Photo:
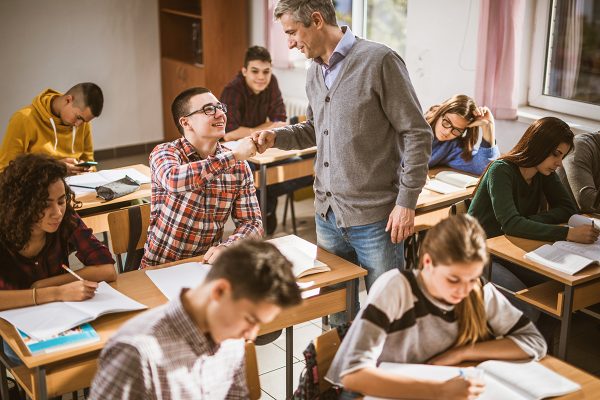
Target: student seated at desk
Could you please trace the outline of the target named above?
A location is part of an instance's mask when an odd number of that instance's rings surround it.
[[[560,225],[567,222],[572,215],[577,213],[577,209],[555,171],[562,165],[563,158],[572,150],[574,136],[568,125],[560,119],[552,117],[545,117],[534,122],[511,151],[489,165],[476,190],[468,212],[479,220],[488,237],[495,237],[503,234],[537,240],[546,241],[567,240],[582,243],[593,243],[598,237],[600,230],[591,226],[571,227]],[[542,283],[544,279],[539,275],[506,261],[495,258],[492,269],[492,281],[512,291],[516,291]],[[537,312],[529,306],[516,302],[533,320],[537,320]],[[548,210],[540,210],[543,199],[548,203]],[[543,329],[545,335],[550,333]]]
[[[256,147],[251,138],[242,139],[234,151],[221,146],[219,142],[225,134],[227,108],[206,88],[197,87],[185,90],[176,97],[171,108],[175,124],[182,135],[180,139],[158,145],[150,154],[151,182],[151,214],[144,254],[141,264],[142,268],[205,254],[205,261],[212,263],[220,251],[237,240],[251,236],[260,237],[263,232],[262,221],[252,174],[246,159],[256,154]],[[231,215],[236,229],[226,240],[222,241],[224,225]]]
[[[428,167],[445,166],[477,175],[481,175],[489,163],[499,157],[500,152],[495,140],[494,118],[490,110],[486,107],[479,107],[471,97],[464,95],[456,95],[442,103],[432,107],[424,114],[434,133],[431,156]],[[479,146],[475,146],[479,140],[479,126],[482,131],[481,142]]]
[[[65,164],[48,156],[39,154],[27,154],[16,157],[0,175],[0,252],[0,310],[12,309],[57,301],[81,301],[93,297],[99,281],[115,281],[116,275],[113,259],[108,248],[101,243],[85,225],[73,209],[74,197],[64,180],[67,175],[67,168]],[[80,281],[62,269],[61,265],[69,265],[68,256],[73,252],[85,266],[76,272],[85,280]]]
[[[439,383],[418,380],[379,370],[376,366],[381,362],[410,363],[426,363],[440,365],[455,365],[468,361],[481,361],[490,359],[513,360],[538,360],[546,355],[546,344],[533,324],[490,283],[484,283],[480,277],[488,259],[485,233],[475,219],[467,215],[458,215],[447,218],[429,230],[420,250],[419,268],[415,270],[391,270],[380,276],[371,289],[366,304],[359,313],[341,344],[327,374],[326,379],[345,388],[341,398],[353,398],[360,394],[389,398],[456,399],[474,398],[484,390],[482,383],[458,378]]]
[[[90,121],[101,114],[104,100],[102,91],[96,84],[87,82],[77,84],[63,94],[51,89],[46,89],[36,97],[31,105],[17,111],[11,118],[8,124],[0,152],[0,170],[4,169],[11,160],[24,153],[41,153],[50,155],[66,164],[69,175],[85,172],[89,168],[75,165],[80,161],[94,161],[93,144]]]
[[[196,288],[183,290],[179,298],[136,317],[125,324],[109,341],[100,355],[98,371],[92,384],[90,399],[248,399],[248,392],[245,377],[244,340],[254,340],[261,325],[272,321],[282,309],[299,304],[301,297],[290,263],[272,244],[254,240],[244,240],[223,251],[215,261],[203,283]]]
[[[600,213],[600,131],[595,133],[583,133],[575,136],[574,141],[574,151],[567,156],[563,162],[563,166],[557,170],[558,175],[568,191],[572,194],[574,199],[582,212],[587,213]]]

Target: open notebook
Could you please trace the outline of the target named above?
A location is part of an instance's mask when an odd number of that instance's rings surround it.
[[[67,183],[75,194],[82,194],[91,192],[95,192],[96,187],[121,179],[128,176],[136,181],[140,184],[150,183],[151,182],[150,178],[137,170],[133,168],[126,168],[122,169],[110,169],[97,172],[82,173],[82,174],[71,176],[66,178]]]
[[[461,191],[471,186],[475,186],[479,180],[479,178],[454,171],[440,171],[433,179],[428,179],[424,187],[427,189],[443,194],[448,194]]]
[[[600,263],[600,239],[596,243],[590,244],[586,244],[564,241],[558,241],[551,245],[546,244],[531,252],[525,254],[525,258],[529,260],[570,275],[574,274],[591,264]],[[575,227],[582,225],[591,225],[593,220],[596,226],[600,228],[600,220],[580,215],[574,215],[569,219],[568,226]]]
[[[163,294],[167,299],[172,300],[177,298],[183,288],[194,288],[203,282],[210,269],[210,265],[197,262],[189,262],[170,267],[152,270],[145,270],[146,274],[154,284]]]
[[[276,246],[281,253],[293,264],[293,269],[294,275],[298,278],[317,273],[331,271],[330,267],[324,263],[316,259],[317,253],[317,246],[295,235],[288,235],[283,237],[267,240],[271,243]]]
[[[54,302],[41,305],[19,308],[0,312],[0,316],[30,337],[39,340],[47,339],[84,323],[92,321],[105,314],[146,309],[145,305],[137,302],[121,293],[105,282],[100,282],[95,296],[89,300],[78,302]]]
[[[484,378],[486,386],[484,393],[477,400],[535,400],[564,395],[581,389],[580,385],[547,368],[539,363],[534,361],[522,363],[491,360],[481,363],[476,368],[484,371]],[[413,364],[382,363],[379,368],[413,378],[434,381],[445,381],[461,375],[461,368],[455,367]],[[379,398],[366,396],[364,400],[373,400]]]

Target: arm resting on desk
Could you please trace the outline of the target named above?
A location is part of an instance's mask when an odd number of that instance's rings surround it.
[[[466,361],[481,361],[493,359],[496,360],[528,360],[532,357],[522,349],[512,340],[507,338],[497,340],[494,339],[465,346],[455,347],[435,357],[428,361],[429,364],[440,365],[446,365],[450,366],[460,364]]]

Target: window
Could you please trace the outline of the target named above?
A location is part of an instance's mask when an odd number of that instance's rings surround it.
[[[537,2],[536,17],[536,24],[542,23],[534,32],[529,103],[537,107],[596,120],[600,119],[600,0],[543,0]]]

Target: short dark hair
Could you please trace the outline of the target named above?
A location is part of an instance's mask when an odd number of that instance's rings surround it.
[[[244,62],[244,68],[247,68],[250,61],[258,60],[271,63],[272,61],[271,56],[269,52],[265,47],[259,46],[251,46],[246,52]]]
[[[97,85],[90,82],[86,82],[77,84],[68,90],[66,94],[72,95],[80,108],[84,109],[88,106],[94,117],[99,117],[103,108],[104,99],[102,89]]]
[[[281,307],[287,307],[299,304],[301,300],[301,294],[292,270],[292,263],[286,259],[276,247],[270,243],[254,239],[246,239],[232,245],[221,253],[213,264],[206,278],[206,282],[222,278],[230,282],[234,299],[244,298],[256,302],[264,301],[275,304]]]
[[[186,90],[180,93],[173,101],[171,107],[172,114],[175,124],[181,135],[183,135],[184,131],[182,126],[180,125],[179,120],[182,117],[190,113],[189,106],[189,102],[192,97],[202,94],[207,93],[211,93],[209,89],[202,87],[194,87]]]

